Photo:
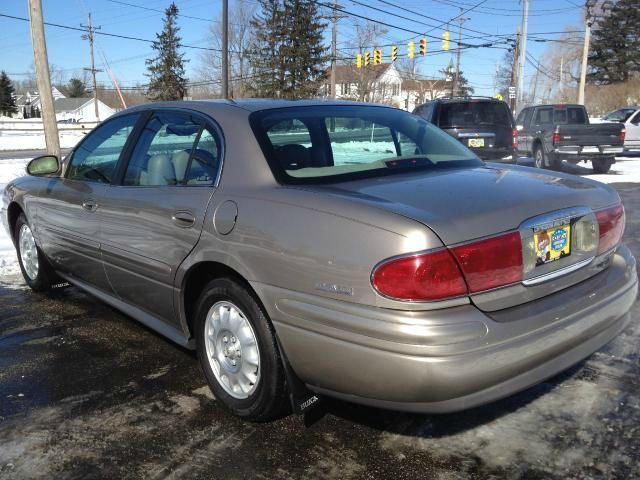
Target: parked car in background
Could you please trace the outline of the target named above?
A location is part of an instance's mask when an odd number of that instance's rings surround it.
[[[359,403],[415,412],[447,412],[470,408],[527,388],[581,361],[626,328],[638,289],[635,259],[621,240],[625,223],[624,209],[614,188],[596,181],[512,165],[484,164],[466,147],[422,118],[394,108],[347,102],[236,100],[153,103],[122,111],[99,124],[61,161],[49,155],[31,160],[27,175],[8,184],[0,202],[0,217],[13,238],[25,281],[35,291],[45,291],[62,279],[90,293],[186,348],[196,349],[202,370],[217,400],[239,416],[255,420],[272,419],[292,407],[303,410],[324,394]]]
[[[585,106],[580,105],[541,105],[524,108],[519,114],[516,121],[518,132],[518,150],[520,154],[533,156],[536,167],[559,169],[563,160],[576,164],[582,161],[591,162],[594,171],[598,173],[607,173],[615,160],[615,155],[622,153],[625,136],[625,125],[609,123],[590,124]]]
[[[624,146],[625,150],[636,150],[640,149],[640,107],[636,106],[632,107],[627,107],[619,109],[603,117],[603,121],[612,122],[618,122],[624,124],[626,132]]]
[[[413,112],[442,129],[470,149],[480,158],[487,161],[508,162],[517,162],[517,156],[515,148],[517,140],[517,133],[511,111],[505,102],[489,97],[456,97],[435,99],[415,108]]]

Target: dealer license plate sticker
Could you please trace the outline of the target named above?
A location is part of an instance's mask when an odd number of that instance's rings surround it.
[[[537,258],[536,265],[541,265],[555,261],[570,255],[571,237],[571,228],[569,224],[559,226],[539,231],[534,233],[534,242]]]
[[[484,147],[485,145],[485,143],[484,138],[473,138],[468,140],[468,146],[471,147]]]

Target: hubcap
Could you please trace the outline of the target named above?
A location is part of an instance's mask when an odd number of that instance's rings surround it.
[[[31,231],[28,225],[24,224],[21,227],[19,234],[19,251],[23,267],[27,275],[31,280],[35,280],[38,274],[39,269],[37,248]]]
[[[227,301],[221,301],[214,304],[207,313],[205,324],[205,341],[207,357],[212,370],[218,382],[228,394],[237,399],[246,399],[254,392],[257,387],[260,377],[260,354],[256,336],[250,323],[242,311],[232,303]]]

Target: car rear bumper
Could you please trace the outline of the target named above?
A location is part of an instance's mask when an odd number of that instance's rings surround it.
[[[487,148],[470,148],[478,157],[485,161],[498,162],[513,162],[516,157],[514,149],[509,148],[489,147]]]
[[[626,246],[620,246],[609,268],[579,284],[538,300],[487,315],[471,304],[451,308],[427,311],[400,311],[361,306],[283,290],[257,283],[254,287],[264,302],[291,365],[301,379],[315,391],[358,403],[399,410],[430,413],[441,413],[461,410],[502,398],[549,378],[590,355],[622,331],[630,321],[629,311],[637,296],[638,282],[634,258]]]
[[[623,146],[608,146],[590,147],[595,150],[588,150],[589,147],[571,146],[561,146],[553,149],[551,153],[558,158],[574,162],[583,161],[588,161],[608,156],[611,157],[622,153],[624,149]]]

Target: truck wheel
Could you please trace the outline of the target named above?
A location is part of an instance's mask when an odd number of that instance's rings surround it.
[[[19,264],[22,274],[26,282],[32,290],[39,292],[48,291],[55,282],[59,280],[53,269],[40,249],[36,244],[29,224],[24,214],[20,214],[16,222],[14,230],[16,251],[18,256]]]
[[[592,160],[592,166],[595,173],[602,174],[608,173],[611,167],[615,160],[611,158],[601,158]]]
[[[272,325],[252,292],[231,278],[218,278],[207,284],[197,303],[195,332],[197,352],[201,367],[215,397],[235,415],[254,421],[268,421],[282,416],[290,406],[287,396],[285,375]]]
[[[534,158],[535,166],[538,168],[544,168],[547,166],[544,151],[542,147],[538,146],[534,151]]]

